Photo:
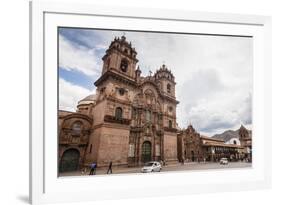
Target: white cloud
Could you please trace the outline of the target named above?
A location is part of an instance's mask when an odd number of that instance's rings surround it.
[[[89,95],[94,93],[94,91],[93,90],[89,90],[80,86],[76,85],[73,84],[60,78],[59,81],[59,108],[60,110],[75,111],[78,101],[79,101]]]
[[[221,130],[230,129],[234,127],[240,126],[240,123],[251,125],[251,109],[252,77],[253,43],[251,38],[219,36],[188,35],[176,34],[133,32],[126,32],[126,39],[132,43],[138,53],[139,64],[143,75],[148,75],[149,70],[156,71],[164,61],[165,63],[175,76],[176,84],[176,94],[177,98],[180,102],[177,109],[177,120],[180,127],[186,127],[189,122],[193,123],[199,131],[210,135]],[[87,32],[87,36],[83,36],[84,43],[93,42],[92,38],[99,39],[100,43],[96,43],[96,49],[106,49],[115,36],[122,36],[124,32],[98,31],[92,30],[92,32]],[[98,72],[100,75],[101,67],[98,67]]]
[[[251,123],[251,104],[252,100],[251,95],[251,88],[237,85],[227,84],[222,80],[222,78],[215,69],[210,69],[205,71],[199,70],[191,74],[190,78],[186,80],[186,82],[179,87],[180,92],[179,94],[182,105],[178,107],[178,113],[183,113],[182,115],[178,114],[178,122],[186,127],[187,123],[191,123],[201,132],[207,135],[212,135],[226,129],[232,129],[241,124],[247,125]]]
[[[251,124],[251,108],[249,109],[248,103],[242,103],[248,101],[249,96],[243,96],[240,94],[236,95],[234,94],[232,98],[229,98],[229,95],[225,93],[220,93],[212,98],[202,99],[195,102],[197,103],[193,105],[185,112],[188,113],[188,122],[194,124],[195,128],[199,130],[204,134],[208,135],[212,135],[218,133],[227,129],[232,129],[242,124],[246,125]],[[241,99],[243,99],[241,104]]]
[[[140,65],[145,65],[145,74],[147,74],[147,67],[153,70],[158,69],[163,60],[174,73],[177,82],[176,89],[176,95],[180,103],[177,110],[177,121],[180,127],[186,127],[188,122],[192,122],[199,131],[207,135],[211,135],[226,129],[232,129],[241,124],[251,124],[251,104],[252,82],[252,40],[248,38],[241,38],[214,36],[190,36],[176,35],[172,37],[168,35],[162,34],[148,40],[140,37],[134,38],[133,34],[131,38],[136,39],[136,48],[138,52],[138,57],[140,61]]]
[[[95,54],[95,50],[94,49],[90,49],[80,45],[68,40],[61,35],[59,35],[59,66],[64,69],[71,71],[72,70],[78,71],[84,73],[85,75],[92,76],[98,73],[100,73],[101,63],[101,59],[98,59]]]

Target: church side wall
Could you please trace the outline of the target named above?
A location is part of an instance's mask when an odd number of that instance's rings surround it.
[[[118,127],[118,126],[114,127],[103,127],[101,128],[98,153],[98,158],[97,160],[98,166],[108,166],[109,162],[112,161],[113,165],[119,165],[117,166],[124,165],[128,165],[128,159],[129,137],[129,128],[122,126]]]
[[[177,133],[176,133],[169,132],[164,134],[164,159],[167,161],[165,162],[173,161],[177,161]]]
[[[93,110],[94,126],[99,124],[103,123],[104,119],[105,112],[106,108],[106,101],[101,101],[103,102],[100,102],[95,106]]]
[[[85,165],[89,165],[94,162],[97,162],[99,146],[100,138],[101,128],[98,128],[93,131],[95,132],[92,132],[89,139],[89,143],[85,159]],[[92,145],[92,149],[90,150],[91,145]]]

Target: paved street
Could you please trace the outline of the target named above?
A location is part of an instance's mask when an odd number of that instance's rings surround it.
[[[218,163],[199,163],[195,162],[197,163],[186,163],[183,165],[178,163],[176,164],[172,164],[162,167],[161,173],[162,172],[172,171],[197,170],[218,169],[245,168],[250,168],[252,164],[251,163],[241,162],[232,162],[227,165],[221,165]],[[113,174],[117,174],[136,173],[140,173],[141,167],[121,168],[117,168],[113,167]],[[78,171],[74,172],[70,172],[60,173],[59,176],[78,176],[89,175],[89,169],[88,171],[83,173]],[[96,175],[102,175],[106,174],[107,170],[107,168],[98,168],[96,172]]]

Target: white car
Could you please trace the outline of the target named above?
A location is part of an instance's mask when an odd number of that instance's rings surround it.
[[[156,161],[150,161],[152,162],[147,162],[141,170],[142,173],[153,172],[160,172],[162,168],[160,163]]]
[[[228,159],[226,158],[221,158],[220,160],[220,164],[225,165],[229,164],[228,163]]]

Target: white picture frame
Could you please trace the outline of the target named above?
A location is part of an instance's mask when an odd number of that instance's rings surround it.
[[[38,2],[30,2],[30,108],[31,112],[30,117],[30,203],[35,204],[40,204],[52,202],[70,202],[139,197],[175,195],[227,191],[237,191],[264,188],[269,188],[271,184],[271,18],[263,16],[193,12],[181,10],[143,9],[116,7],[108,7],[90,4],[70,3]],[[56,72],[57,66],[56,51],[57,47],[56,30],[58,26],[68,26],[91,27],[95,21],[95,27],[166,31],[175,32],[184,32],[237,35],[251,35],[254,39],[254,85],[253,108],[253,131],[255,135],[253,149],[255,149],[253,167],[245,170],[221,170],[163,173],[156,175],[142,175],[134,174],[110,176],[99,176],[94,178],[82,177],[58,178],[56,161],[57,153],[57,139],[56,115],[57,109]],[[152,184],[146,184],[145,180],[157,182]]]

